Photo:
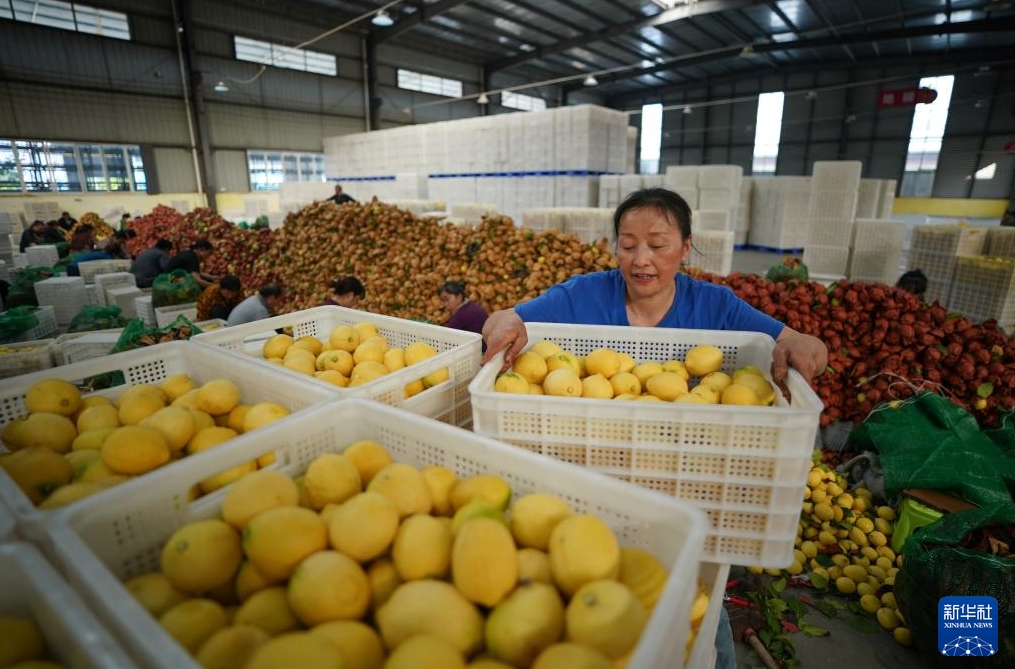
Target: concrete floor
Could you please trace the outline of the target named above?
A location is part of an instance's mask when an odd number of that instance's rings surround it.
[[[807,623],[829,630],[829,636],[813,637],[799,632],[790,634],[801,667],[805,669],[923,669],[928,664],[917,651],[902,646],[893,639],[892,635],[879,627],[871,633],[859,632],[844,621],[853,613],[843,609],[838,618],[831,619],[812,609],[804,618]],[[733,271],[763,274],[773,265],[781,261],[785,254],[757,251],[735,251],[732,264]],[[736,642],[737,669],[750,669],[764,665],[745,640]],[[816,591],[808,588],[789,588],[787,592],[817,598]],[[727,604],[732,616],[736,616],[735,607]],[[834,597],[845,605],[846,598]],[[871,622],[877,627],[876,622],[870,617]]]

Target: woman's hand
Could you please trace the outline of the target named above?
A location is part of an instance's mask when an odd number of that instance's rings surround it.
[[[824,372],[827,365],[828,354],[826,345],[820,340],[815,337],[798,332],[788,327],[784,327],[778,338],[777,343],[773,351],[772,378],[778,384],[782,384],[788,373],[789,367],[795,368],[807,381]]]
[[[482,360],[483,365],[488,362],[501,350],[505,350],[503,370],[507,370],[512,364],[515,358],[524,347],[527,342],[527,331],[524,323],[512,308],[495,312],[489,316],[483,328],[482,335],[487,344],[487,348]]]

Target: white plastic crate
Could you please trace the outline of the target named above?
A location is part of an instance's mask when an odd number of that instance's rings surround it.
[[[90,669],[131,668],[136,666],[128,657],[77,595],[35,547],[27,543],[13,542],[0,546],[0,614],[29,618],[40,628],[52,657],[69,669]]]
[[[28,266],[40,266],[53,267],[59,260],[59,253],[56,245],[46,244],[27,247],[24,254],[27,260]]]
[[[911,235],[910,250],[954,256],[958,255],[973,256],[982,253],[987,230],[962,224],[953,225],[920,225],[913,228]]]
[[[724,232],[733,230],[733,223],[730,209],[717,209],[707,210],[703,209],[692,211],[692,232],[696,237],[699,231],[705,231]]]
[[[806,237],[804,246],[810,245],[832,247],[830,246],[849,247],[854,236],[853,231],[853,219],[815,219],[807,219]]]
[[[1011,258],[1015,258],[1015,228],[1011,227],[998,227],[989,229],[984,244],[983,254],[989,256],[997,256]]]
[[[91,305],[100,306],[105,306],[105,300],[103,291],[101,287],[93,283],[90,284],[86,283],[87,303]]]
[[[123,259],[100,259],[77,263],[80,275],[88,284],[94,283],[95,277],[102,274],[128,272],[132,261]]]
[[[223,319],[219,319],[211,319],[195,322],[195,325],[203,331],[211,331],[220,329],[226,327],[227,321]]]
[[[0,545],[12,542],[17,540],[16,528],[16,524],[13,513],[0,498]]]
[[[786,381],[793,398],[790,404],[777,392],[776,406],[754,407],[602,400],[501,393],[492,389],[502,364],[501,354],[481,369],[471,385],[474,431],[556,459],[563,460],[676,496],[703,508],[710,520],[702,559],[723,563],[783,567],[791,563],[802,492],[823,405],[809,385],[793,370]],[[527,323],[529,343],[546,339],[581,357],[602,346],[631,355],[637,362],[683,359],[688,349],[698,344],[712,344],[724,351],[723,370],[728,373],[747,365],[769,370],[774,341],[766,335],[744,332]]]
[[[859,187],[863,163],[859,161],[815,161],[813,165],[812,176],[813,187],[817,190],[833,190],[838,189],[857,192]]]
[[[50,368],[54,365],[54,346],[55,340],[50,338],[40,340],[12,343],[0,345],[0,378],[7,378]]]
[[[258,367],[243,364],[236,357],[208,347],[185,342],[169,342],[11,378],[4,382],[0,395],[0,428],[12,421],[27,414],[25,407],[25,393],[35,383],[44,379],[60,378],[88,388],[88,380],[113,372],[122,372],[125,384],[95,392],[111,397],[117,396],[130,385],[160,383],[169,376],[185,372],[199,385],[215,378],[231,379],[240,388],[242,401],[249,404],[271,400],[294,412],[320,402],[337,399],[338,395],[323,385],[312,386],[268,366]],[[0,472],[0,497],[13,511],[25,538],[35,540],[39,525],[51,511],[39,511],[5,473]],[[172,469],[177,462],[163,467]],[[96,494],[101,497],[108,491]],[[203,457],[204,453],[192,457]]]
[[[977,323],[991,318],[995,319],[1004,327],[1009,327],[1015,319],[1015,259],[996,257],[958,257],[956,261],[954,279],[948,301],[949,308],[965,315]]]
[[[372,322],[391,347],[404,347],[416,341],[425,341],[439,352],[436,356],[357,387],[340,388],[324,381],[284,368],[284,372],[309,385],[326,385],[344,397],[365,397],[459,426],[467,426],[473,417],[469,402],[469,384],[479,369],[482,355],[480,334],[473,333],[336,306],[324,306],[291,313],[247,324],[229,327],[195,336],[193,341],[203,345],[210,345],[251,356],[260,365],[277,366],[263,360],[261,353],[264,341],[274,334],[276,328],[292,327],[292,337],[310,336],[324,341],[335,327],[365,321]],[[403,393],[404,385],[443,368],[448,368],[449,379],[406,400]]]
[[[146,328],[151,328],[156,326],[156,320],[155,311],[152,302],[152,297],[149,293],[135,298],[135,316],[141,318],[143,323]]]
[[[155,308],[155,324],[160,328],[168,326],[176,320],[181,315],[193,322],[197,320],[197,309],[196,302]]]
[[[739,190],[729,189],[705,188],[703,187],[698,189],[697,207],[703,210],[727,210],[736,208],[739,204]]]
[[[703,515],[690,504],[618,482],[597,474],[544,459],[455,427],[366,400],[352,400],[316,407],[296,420],[280,421],[237,439],[234,447],[209,450],[205,459],[179,462],[174,472],[143,482],[133,481],[117,486],[103,504],[90,500],[56,513],[48,526],[44,546],[69,579],[131,654],[150,668],[193,668],[197,665],[134,600],[119,581],[158,567],[162,544],[175,529],[187,523],[218,515],[225,491],[219,491],[190,505],[186,502],[189,487],[205,477],[274,450],[280,471],[296,477],[321,453],[338,452],[358,440],[371,439],[383,444],[396,460],[420,467],[429,464],[446,466],[462,477],[487,472],[495,473],[509,482],[515,496],[537,491],[563,497],[577,513],[595,513],[613,528],[621,545],[645,547],[669,567],[671,575],[629,663],[633,667],[681,667],[705,524]]]
[[[71,276],[57,276],[34,283],[34,290],[39,306],[48,305],[53,307],[58,325],[64,326],[70,323],[80,310],[82,306],[88,303],[88,295],[83,278]]]
[[[697,167],[698,175],[698,189],[725,189],[735,191],[739,194],[743,172],[743,168],[738,165],[702,165]]]
[[[710,562],[700,562],[698,570],[698,577],[709,593],[709,604],[699,630],[686,665],[687,669],[713,669],[715,665],[715,640],[718,626],[719,618],[730,570],[730,564],[718,564]]]
[[[857,199],[857,191],[833,190],[812,190],[809,201],[807,213],[808,217],[812,219],[844,220],[850,222],[856,217]]]
[[[58,328],[54,307],[47,305],[35,309],[32,313],[36,316],[38,323],[34,326],[12,338],[10,341],[15,342],[23,342],[51,338],[57,334]]]
[[[141,290],[135,286],[118,286],[106,289],[105,293],[107,306],[120,306],[121,314],[124,318],[129,319],[136,317],[136,305],[135,300],[142,295]]]
[[[82,332],[68,333],[58,336],[54,343],[54,358],[57,365],[66,365],[108,355],[110,350],[117,342],[122,332],[120,328]]]
[[[94,276],[94,282],[100,289],[102,304],[109,304],[109,299],[107,292],[109,289],[119,287],[136,287],[136,278],[131,272],[114,272],[110,273],[98,274]]]
[[[850,254],[849,267],[847,275],[852,281],[876,282],[894,285],[898,278],[900,265],[901,249],[889,247],[882,249],[852,249]]]
[[[905,242],[906,226],[904,222],[888,219],[857,218],[854,223],[852,245],[853,249],[873,250],[896,249],[900,254]]]
[[[804,247],[803,262],[808,268],[809,272],[822,275],[833,275],[841,277],[845,277],[849,266],[850,247],[846,246],[825,246],[809,244]]]
[[[693,234],[691,252],[687,262],[689,266],[696,267],[705,271],[725,276],[729,274],[731,270],[735,238],[735,233],[731,231],[719,231],[699,230]]]

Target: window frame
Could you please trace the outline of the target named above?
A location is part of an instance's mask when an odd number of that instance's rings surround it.
[[[463,81],[419,72],[403,68],[397,68],[396,75],[396,84],[399,89],[446,97],[459,98],[463,96]]]
[[[259,40],[239,35],[233,35],[234,58],[240,61],[333,77],[338,76],[338,58],[334,54],[298,48],[286,45]]]
[[[295,167],[297,177],[296,182],[327,182],[324,164],[324,153],[257,149],[248,149],[246,153],[247,163],[248,183],[251,192],[266,192],[277,191],[282,183],[294,181],[286,178],[287,174],[292,174],[292,170],[287,168]],[[263,177],[256,177],[263,173]]]
[[[539,97],[528,95],[511,91],[502,91],[500,105],[502,106],[523,111],[544,111],[546,108],[546,101]]]
[[[128,41],[132,40],[132,36],[129,17],[127,13],[64,0],[0,0],[0,18],[51,28]],[[48,13],[40,14],[40,10]]]
[[[12,159],[4,162],[4,168],[16,172],[18,180],[18,190],[11,188],[14,181],[0,182],[0,193],[80,193],[147,192],[148,182],[140,146],[129,144],[57,141],[49,140],[0,138],[0,155],[9,151]],[[122,165],[117,174],[111,176],[110,164],[115,165],[115,154],[119,154]]]

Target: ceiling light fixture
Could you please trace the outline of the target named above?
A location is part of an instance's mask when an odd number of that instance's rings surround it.
[[[213,90],[216,92],[227,92],[230,90],[228,86],[224,81],[220,80],[214,85]]]
[[[599,82],[594,75],[590,74],[583,80],[583,85],[588,87],[597,86]]]
[[[393,25],[394,21],[385,9],[379,9],[372,20],[373,24],[380,27],[388,27]]]
[[[480,94],[476,101],[477,104],[484,105],[489,104],[489,99],[485,92]]]
[[[692,113],[692,109],[689,105],[685,105],[683,109],[683,114],[690,114]]]
[[[807,100],[815,100],[819,97],[817,91],[811,90],[807,92],[805,96]]]
[[[755,57],[756,53],[752,44],[746,44],[739,53],[739,57],[744,58],[748,58]]]

